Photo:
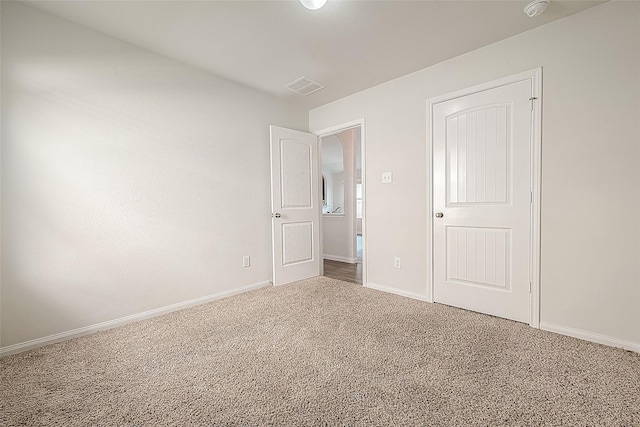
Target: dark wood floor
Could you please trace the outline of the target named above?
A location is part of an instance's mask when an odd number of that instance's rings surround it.
[[[324,259],[324,275],[328,277],[362,285],[362,263],[360,262],[353,264]]]

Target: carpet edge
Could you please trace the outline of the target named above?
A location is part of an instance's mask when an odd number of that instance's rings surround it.
[[[619,348],[640,353],[640,343],[636,343],[613,337],[586,331],[544,322],[540,322],[540,329],[545,331],[580,339],[582,340],[617,348]]]
[[[425,295],[408,291],[406,291],[391,287],[377,284],[371,282],[367,282],[367,284],[363,287],[367,288],[396,295],[405,297],[417,300],[431,303],[433,301],[430,301],[428,295]]]
[[[264,281],[248,285],[185,301],[127,316],[51,335],[11,345],[4,347],[0,347],[0,358],[71,339],[91,334],[96,332],[110,329],[131,323],[159,316],[224,298],[265,287],[271,285],[271,281]]]

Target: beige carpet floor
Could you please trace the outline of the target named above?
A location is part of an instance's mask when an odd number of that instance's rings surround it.
[[[30,425],[86,426],[90,425],[335,426],[640,426],[640,355],[530,328],[522,324],[436,304],[430,304],[367,289],[328,278],[316,278],[276,288],[265,288],[137,323],[0,359],[0,426]]]

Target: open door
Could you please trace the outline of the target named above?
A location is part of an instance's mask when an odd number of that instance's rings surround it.
[[[271,157],[272,233],[273,269],[272,280],[274,285],[280,285],[319,275],[321,261],[319,239],[320,218],[318,168],[318,138],[312,134],[274,126],[270,126]]]

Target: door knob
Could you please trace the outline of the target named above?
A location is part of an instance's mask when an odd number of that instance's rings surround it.
[[[444,214],[441,212],[437,212],[436,214],[435,212],[435,217],[438,218],[443,218]]]
[[[281,214],[280,213],[276,213],[272,215],[272,217],[279,218],[281,218]]]

